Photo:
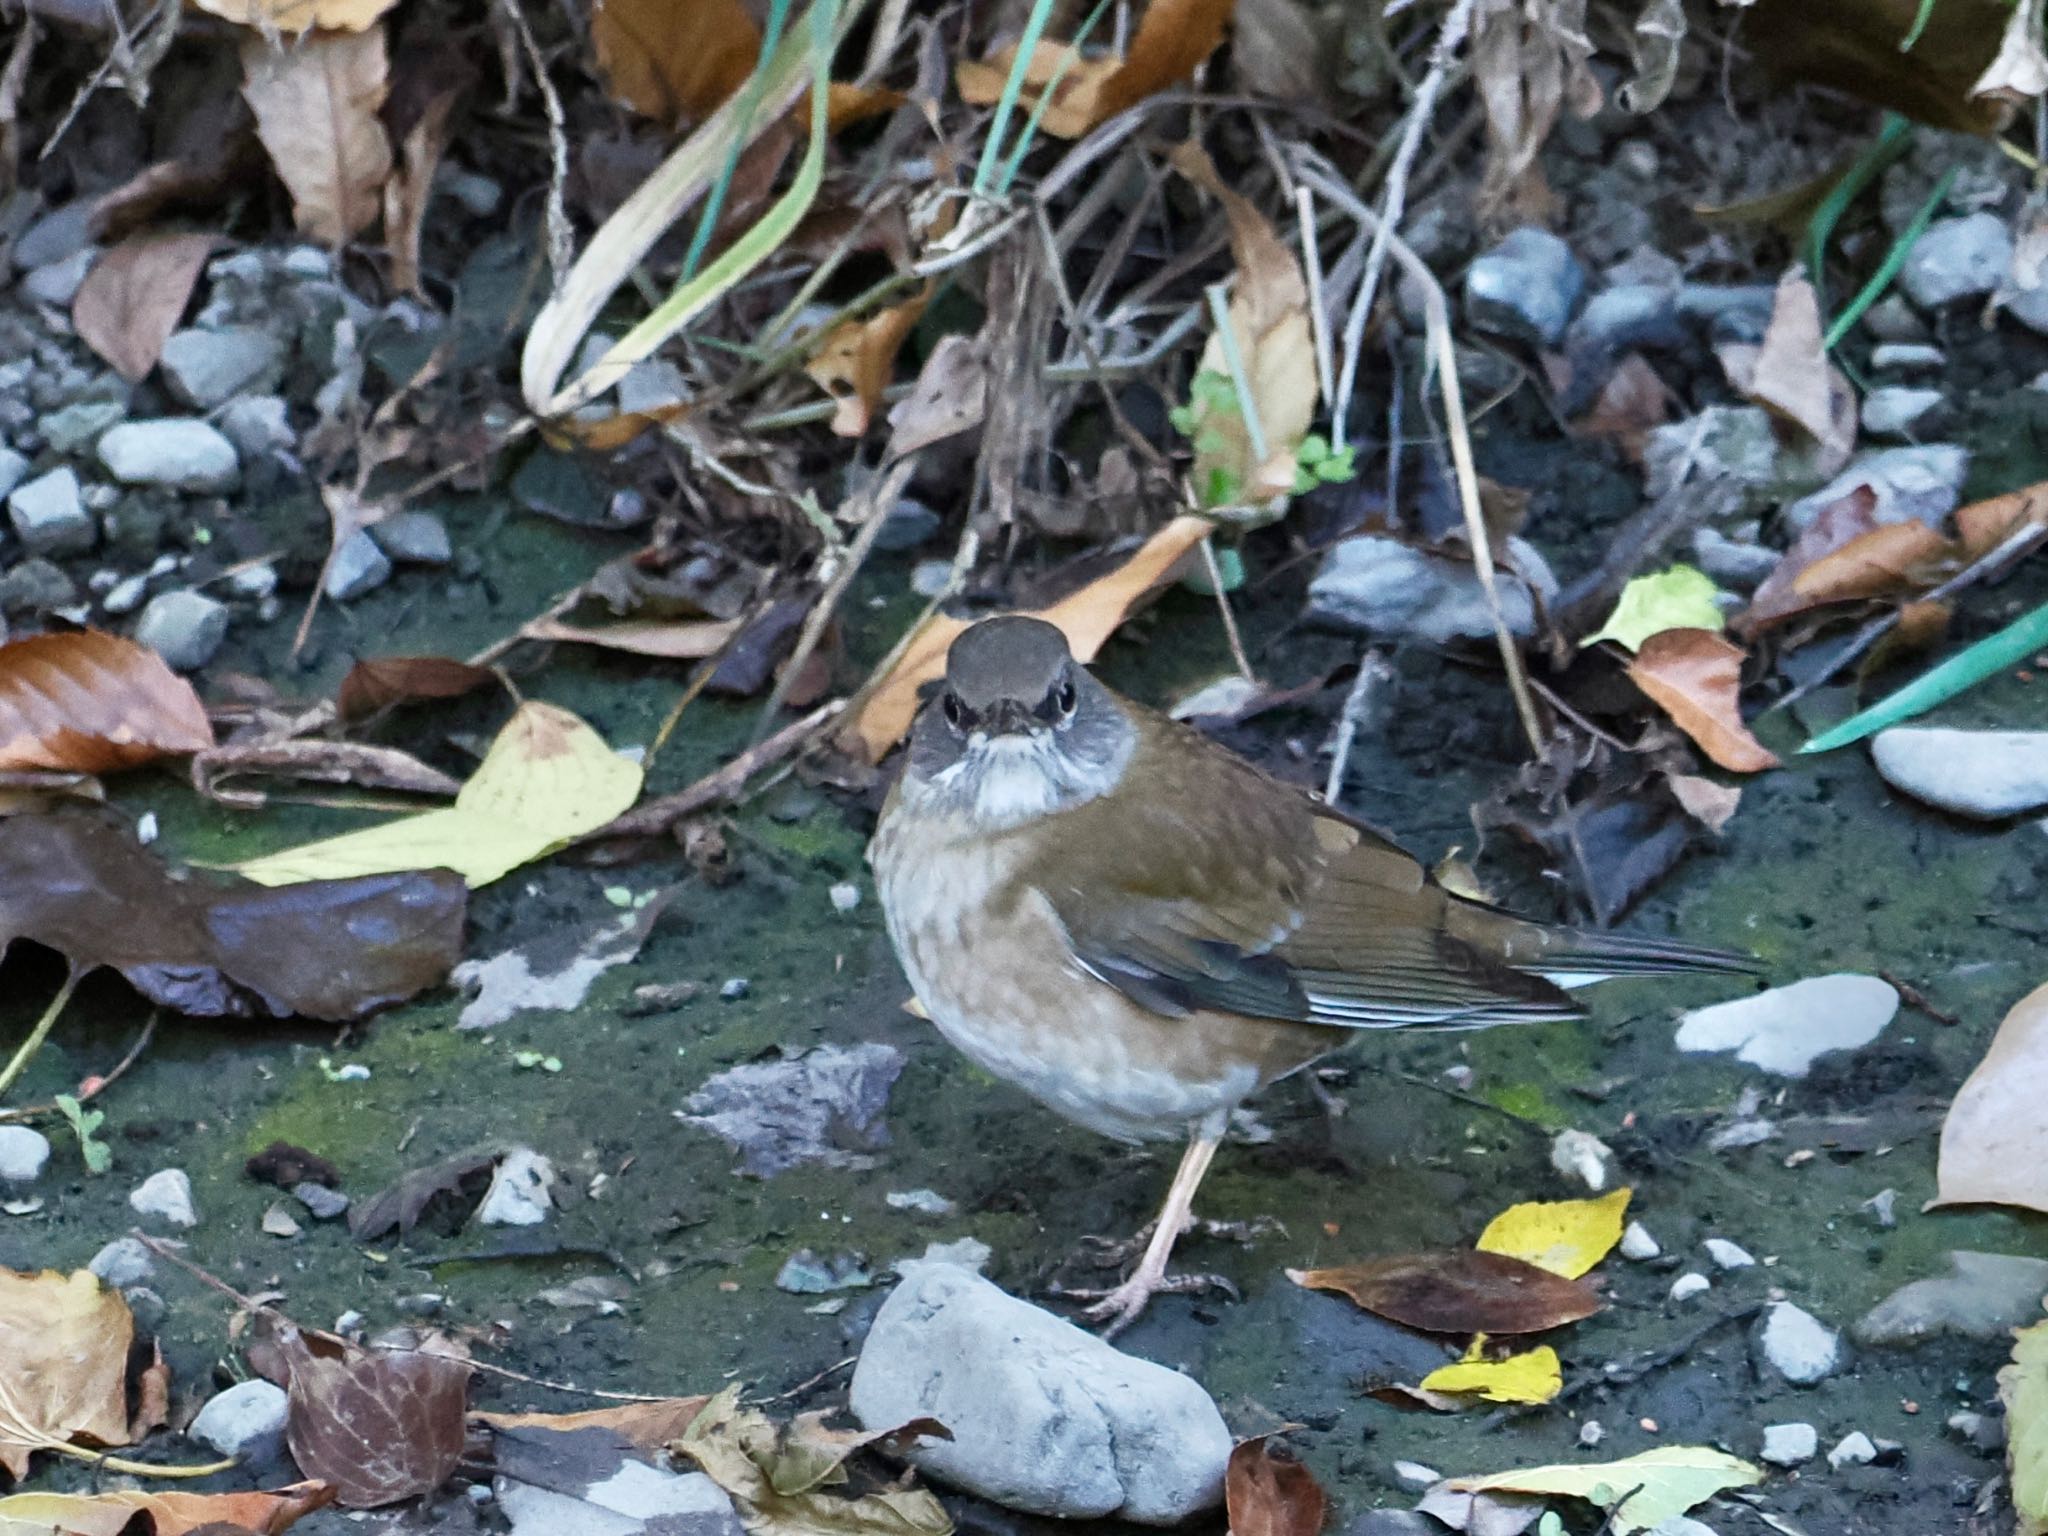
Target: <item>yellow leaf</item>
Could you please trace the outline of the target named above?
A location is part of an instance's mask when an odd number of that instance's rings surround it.
[[[1596,1199],[1555,1202],[1528,1202],[1513,1206],[1492,1219],[1475,1246],[1480,1250],[1515,1257],[1567,1278],[1576,1279],[1591,1270],[1618,1243],[1632,1190],[1624,1187]]]
[[[27,1475],[31,1451],[44,1445],[86,1442],[106,1447],[130,1444],[125,1371],[134,1326],[126,1301],[89,1271],[24,1273],[0,1268],[0,1386],[6,1387],[4,1422],[0,1422],[0,1466],[17,1482]]]
[[[2016,1536],[2041,1536],[2048,1531],[2048,1320],[2016,1331],[2011,1363],[1998,1372],[1999,1393],[2007,1413],[2007,1450],[2013,1503],[2019,1519]]]
[[[1666,570],[1629,580],[1605,625],[1580,643],[1585,647],[1609,639],[1634,652],[1652,635],[1672,628],[1693,628],[1720,631],[1726,620],[1716,601],[1718,590],[1712,578],[1690,565],[1678,564]]]
[[[1462,1360],[1431,1372],[1418,1384],[1426,1391],[1469,1395],[1491,1402],[1541,1404],[1553,1400],[1562,1389],[1561,1362],[1553,1348],[1546,1346],[1500,1358],[1485,1357],[1483,1336],[1476,1337]]]
[[[641,789],[642,769],[613,752],[598,734],[572,713],[547,703],[527,702],[507,724],[451,807],[267,855],[234,867],[246,877],[266,885],[431,868],[454,869],[473,887],[487,884],[601,826],[632,806]]]
[[[1684,1513],[1724,1489],[1753,1485],[1763,1478],[1759,1467],[1708,1447],[1661,1447],[1612,1462],[1550,1465],[1484,1476],[1452,1479],[1447,1486],[1457,1492],[1516,1492],[1585,1499],[1609,1510],[1609,1523],[1614,1536],[1626,1536]]]

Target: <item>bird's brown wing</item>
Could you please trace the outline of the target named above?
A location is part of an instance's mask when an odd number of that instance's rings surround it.
[[[1323,811],[1314,802],[1183,727],[1140,715],[1140,742],[1122,790],[1059,815],[1040,855],[1019,872],[1055,909],[1077,963],[1142,1006],[1170,1017],[1202,1010],[1354,1028],[1467,1025],[1574,1016],[1582,1011],[1564,991],[1489,954],[1491,934],[1452,932],[1470,909],[1436,886],[1413,858],[1370,830]]]

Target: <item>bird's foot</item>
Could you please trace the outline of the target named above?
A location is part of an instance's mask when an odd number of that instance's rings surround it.
[[[1211,1273],[1153,1274],[1143,1267],[1116,1287],[1105,1289],[1050,1287],[1050,1294],[1065,1300],[1091,1303],[1080,1314],[1085,1321],[1102,1325],[1101,1334],[1106,1339],[1113,1339],[1138,1318],[1154,1294],[1200,1294],[1219,1291],[1233,1301],[1241,1300],[1240,1292],[1227,1277]]]
[[[1157,1220],[1146,1224],[1129,1238],[1117,1239],[1093,1235],[1082,1237],[1083,1253],[1074,1256],[1090,1267],[1100,1269],[1125,1267],[1147,1250],[1157,1229]],[[1265,1235],[1287,1236],[1286,1229],[1276,1218],[1265,1216],[1235,1221],[1192,1217],[1182,1227],[1178,1236],[1194,1233],[1247,1245]]]

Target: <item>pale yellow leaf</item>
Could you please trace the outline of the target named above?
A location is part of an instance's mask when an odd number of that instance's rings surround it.
[[[389,87],[387,48],[381,26],[360,32],[320,32],[280,48],[254,33],[243,45],[244,93],[256,117],[258,137],[293,198],[295,222],[302,234],[336,247],[362,232],[377,218],[393,163],[390,141],[378,114]]]
[[[1998,1372],[1999,1395],[2006,1411],[2007,1454],[2013,1502],[2018,1519],[2016,1536],[2048,1536],[2048,1320],[2015,1330],[2011,1362]]]
[[[1632,1190],[1623,1187],[1599,1198],[1552,1202],[1527,1202],[1513,1206],[1491,1220],[1475,1246],[1481,1251],[1513,1256],[1571,1280],[1588,1273],[1619,1242]]]
[[[1499,1358],[1486,1357],[1483,1338],[1476,1338],[1463,1359],[1430,1372],[1418,1385],[1426,1391],[1472,1397],[1491,1402],[1541,1404],[1553,1400],[1562,1390],[1561,1361],[1553,1348],[1545,1346]]]
[[[1451,1479],[1446,1486],[1459,1492],[1514,1492],[1584,1499],[1609,1510],[1609,1529],[1617,1536],[1627,1536],[1684,1513],[1722,1490],[1753,1485],[1763,1479],[1759,1467],[1731,1455],[1704,1446],[1660,1447],[1611,1462],[1548,1465],[1484,1476]]]
[[[1724,625],[1724,617],[1717,602],[1718,590],[1712,578],[1690,565],[1678,564],[1664,570],[1629,580],[1604,626],[1580,643],[1586,647],[1607,639],[1635,652],[1649,636],[1671,628],[1695,628],[1719,631]]]
[[[126,1301],[89,1271],[24,1273],[0,1268],[0,1387],[5,1387],[4,1413],[0,1413],[0,1464],[17,1483],[27,1474],[31,1451],[50,1440],[110,1447],[129,1443],[126,1376],[133,1321]]]
[[[297,34],[312,28],[357,33],[369,28],[394,7],[398,0],[192,0],[197,8],[232,22],[258,29]]]
[[[2048,985],[2042,985],[2018,1002],[2003,1019],[1986,1053],[1952,1100],[1941,1134],[1935,1204],[1995,1203],[2048,1212],[2048,1115],[2042,1111],[2042,1087],[2048,1080]]]
[[[613,752],[598,734],[570,712],[542,702],[527,702],[503,729],[478,769],[450,807],[257,858],[235,867],[246,877],[266,885],[429,868],[452,868],[473,887],[487,884],[601,826],[629,808],[640,793],[642,769]]]

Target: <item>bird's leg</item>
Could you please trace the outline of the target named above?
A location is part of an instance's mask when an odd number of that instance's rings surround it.
[[[1154,1293],[1181,1293],[1230,1286],[1219,1277],[1204,1275],[1168,1276],[1167,1264],[1175,1240],[1190,1223],[1193,1197],[1220,1143],[1222,1125],[1205,1122],[1193,1132],[1137,1269],[1121,1284],[1105,1292],[1064,1290],[1066,1297],[1095,1301],[1082,1315],[1090,1321],[1105,1323],[1104,1337],[1114,1337],[1138,1317]]]

